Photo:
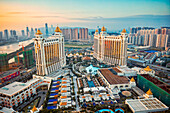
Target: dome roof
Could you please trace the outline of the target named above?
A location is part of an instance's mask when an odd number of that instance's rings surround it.
[[[42,35],[41,31],[38,29],[36,35]]]
[[[57,26],[55,30],[55,32],[62,32],[58,26]]]
[[[149,68],[151,67],[147,66],[147,67],[143,69],[146,71],[151,71],[153,70]]]
[[[124,29],[123,28],[122,33],[126,33],[126,30]]]
[[[103,26],[101,30],[102,31],[106,31],[105,27]]]
[[[150,89],[145,93],[148,95],[152,95],[152,93]]]
[[[37,108],[34,106],[32,110],[33,112],[37,111]]]
[[[134,78],[132,77],[130,81],[133,82],[135,82]]]

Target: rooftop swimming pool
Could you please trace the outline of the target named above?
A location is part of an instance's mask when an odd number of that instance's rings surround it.
[[[106,111],[111,113],[115,113],[111,110],[109,109],[102,109],[95,112],[96,113],[101,113]]]
[[[155,50],[148,50],[144,52],[152,53],[159,52]]]
[[[115,109],[115,111],[116,113],[119,109],[120,113],[124,113],[124,110],[120,109],[122,108],[119,108]]]
[[[58,95],[58,93],[51,93],[50,96]]]
[[[98,69],[100,68],[96,67],[93,67],[92,63],[90,66],[86,67],[87,74],[88,73],[96,74]]]
[[[56,109],[56,106],[47,106],[47,109]]]
[[[57,99],[49,99],[48,103],[49,102],[57,101]]]
[[[54,84],[51,86],[55,86],[60,84]]]
[[[60,89],[58,88],[52,88],[51,91],[58,90]]]
[[[59,82],[57,81],[61,82],[61,78],[60,80],[53,80],[53,82]]]
[[[87,81],[90,88],[91,87],[95,87],[94,82],[92,81]]]

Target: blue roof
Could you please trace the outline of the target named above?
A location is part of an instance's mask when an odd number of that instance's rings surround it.
[[[136,61],[137,62],[146,63],[146,61],[140,60],[138,59],[128,58],[128,60]]]

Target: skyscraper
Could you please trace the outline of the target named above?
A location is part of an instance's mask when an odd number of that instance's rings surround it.
[[[30,28],[26,27],[26,36],[29,37],[29,29]]]
[[[14,36],[18,35],[16,34],[16,30],[13,30],[12,32],[13,36]]]
[[[82,28],[82,36],[81,34],[82,38],[80,39],[85,40],[85,28]]]
[[[60,69],[64,66],[65,66],[66,62],[65,52],[64,47],[64,37],[61,32],[60,28],[57,25],[55,32],[55,34],[50,37],[46,38],[44,38],[40,30],[39,29],[35,35],[36,38],[32,39],[34,40],[35,54],[36,63],[37,73],[39,75],[48,75],[54,71]]]
[[[35,32],[37,32],[37,28],[35,28]]]
[[[13,37],[13,30],[10,30],[10,37]]]
[[[4,39],[3,38],[3,33],[4,32],[0,31],[0,40]]]
[[[85,28],[85,40],[88,40],[88,28]]]
[[[4,37],[7,41],[9,37],[8,36],[8,30],[6,28],[4,31]]]
[[[82,28],[79,28],[79,40],[82,40]]]
[[[125,28],[122,32],[121,35],[117,36],[109,36],[106,31],[105,27],[103,26],[101,30],[101,33],[99,34],[97,29],[94,35],[94,52],[93,56],[98,60],[101,62],[111,65],[126,65],[127,63],[126,58],[127,60],[127,41],[128,37]]]
[[[52,24],[51,26],[51,34],[53,34],[54,30],[54,28]]]
[[[32,27],[31,29],[31,32],[30,35],[32,39],[34,36],[34,31]]]
[[[21,30],[21,33],[24,38],[25,36],[25,31],[23,30]]]
[[[70,32],[70,40],[74,39],[73,38],[73,29],[70,28],[69,30]]]
[[[47,37],[48,35],[48,25],[49,24],[45,23],[45,31]]]

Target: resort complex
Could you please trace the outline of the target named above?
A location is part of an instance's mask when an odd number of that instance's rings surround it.
[[[155,58],[155,54],[149,54],[143,53],[138,56],[134,56],[127,52],[127,42],[128,36],[125,29],[118,34],[111,35],[107,34],[105,27],[98,29],[94,32],[94,46],[85,48],[67,48],[64,44],[64,36],[58,25],[51,35],[44,36],[40,30],[38,29],[33,40],[34,44],[31,45],[35,50],[35,65],[30,69],[26,71],[20,67],[14,70],[2,72],[0,76],[0,113],[12,113],[16,112],[29,113],[155,113],[169,113],[170,99],[169,81],[166,76],[164,76],[153,68],[153,64],[147,65],[155,60],[149,58],[153,55]],[[145,59],[144,64],[140,61],[139,57]],[[139,63],[135,65],[134,61]]]
[[[58,26],[57,25],[55,32],[52,36],[47,38],[43,38],[43,36],[40,30],[38,30],[36,34],[34,39],[35,55],[36,62],[37,74],[40,75],[48,75],[52,72],[56,70],[60,69],[64,66],[65,66],[66,60],[65,56],[64,43],[64,38],[62,34],[62,32]]]
[[[111,35],[111,36],[107,34],[106,30],[107,29],[103,26],[100,33],[99,33],[97,29],[94,35],[94,54],[93,54],[95,58],[101,62],[106,63],[110,65],[115,65],[113,66],[120,65],[125,65],[128,63],[126,62],[127,56],[127,37],[128,37],[125,29],[120,33],[122,34],[117,36]]]

